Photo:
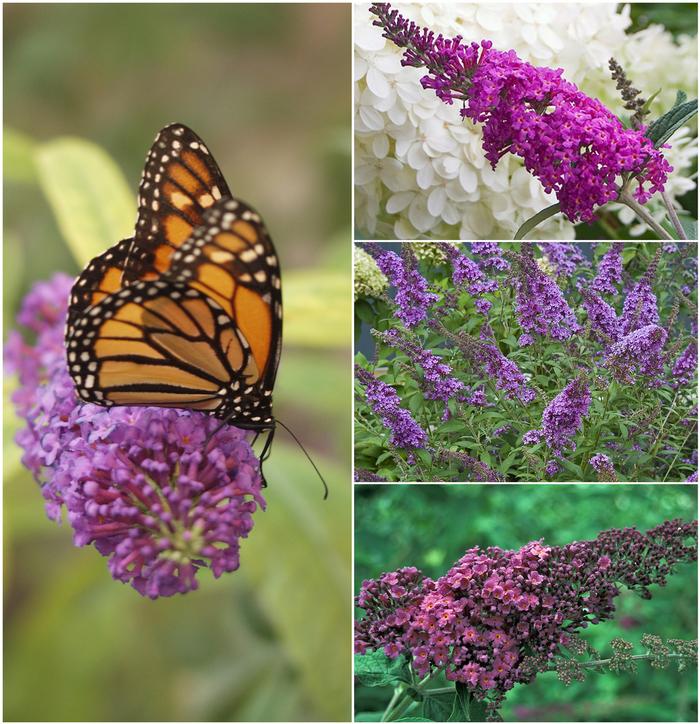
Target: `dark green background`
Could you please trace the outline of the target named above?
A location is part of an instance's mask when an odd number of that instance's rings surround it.
[[[543,538],[547,545],[560,545],[593,538],[604,528],[636,526],[643,531],[675,516],[691,521],[697,517],[697,486],[663,485],[416,485],[358,485],[355,489],[355,592],[364,580],[405,565],[415,565],[432,578],[442,575],[469,547],[493,545],[508,549],[517,548],[532,540]],[[697,671],[654,670],[643,662],[637,674],[589,675],[585,682],[564,687],[553,673],[543,674],[530,686],[519,686],[509,694],[501,714],[509,721],[695,721],[697,712]],[[697,638],[697,564],[682,564],[665,588],[653,587],[653,599],[647,602],[626,591],[618,598],[615,619],[590,628],[584,636],[602,653],[611,653],[606,644],[618,635],[637,644],[643,633],[686,639]],[[389,701],[390,691],[357,687],[356,712],[382,710]]]

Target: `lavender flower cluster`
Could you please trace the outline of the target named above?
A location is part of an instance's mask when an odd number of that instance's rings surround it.
[[[663,585],[679,563],[697,561],[697,521],[687,523],[679,519],[667,521],[644,534],[633,528],[605,530],[594,540],[576,542],[563,546],[547,546],[541,541],[533,541],[516,550],[470,548],[446,574],[436,580],[423,576],[419,570],[410,566],[363,582],[356,603],[363,615],[355,624],[355,651],[360,654],[381,649],[391,659],[405,654],[420,678],[443,668],[447,679],[463,683],[477,699],[501,697],[517,683],[530,683],[555,655],[580,629],[612,618],[621,586],[625,586],[644,598],[651,598],[650,585]]]
[[[425,447],[427,436],[425,432],[412,417],[409,411],[400,406],[401,400],[394,389],[361,367],[356,365],[355,370],[356,379],[364,386],[367,401],[373,410],[381,419],[383,424],[391,433],[390,443],[396,446],[411,450]]]
[[[244,432],[228,425],[215,433],[221,422],[201,413],[157,408],[129,407],[106,408],[79,402],[66,364],[63,335],[69,293],[73,279],[58,273],[48,282],[39,282],[25,299],[17,320],[36,335],[36,344],[28,345],[17,331],[11,332],[6,349],[7,370],[19,375],[20,387],[12,396],[18,415],[26,421],[26,427],[18,432],[17,441],[24,451],[23,461],[41,485],[48,516],[58,522],[65,507],[77,546],[93,545],[107,560],[113,578],[132,585],[140,594],[153,598],[197,589],[197,571],[208,566],[215,577],[237,569],[240,563],[240,540],[251,533],[255,509],[264,507],[258,462]]]
[[[424,89],[432,89],[444,103],[461,103],[461,116],[483,125],[483,150],[493,169],[505,154],[511,153],[522,158],[527,169],[540,180],[546,193],[554,192],[565,215],[572,221],[593,219],[596,208],[617,199],[620,192],[617,179],[628,174],[638,179],[634,194],[642,204],[655,193],[662,191],[672,168],[642,129],[625,129],[619,119],[599,101],[589,97],[563,78],[563,70],[533,66],[521,60],[513,50],[504,52],[494,49],[490,40],[463,44],[461,35],[449,40],[404,18],[387,3],[374,2],[370,10],[378,18],[373,22],[384,30],[383,35],[399,47],[405,48],[402,65],[427,68],[428,73],[420,80]]]

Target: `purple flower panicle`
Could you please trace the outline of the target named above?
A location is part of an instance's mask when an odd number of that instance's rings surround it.
[[[535,67],[521,60],[513,49],[506,52],[494,49],[490,40],[463,44],[461,36],[446,39],[405,19],[387,3],[375,2],[370,10],[378,19],[373,22],[383,29],[383,35],[399,47],[405,48],[402,65],[427,68],[428,73],[421,80],[422,87],[432,89],[444,103],[461,103],[461,116],[483,125],[483,151],[493,168],[507,152],[523,159],[526,168],[539,179],[546,193],[554,192],[565,215],[572,221],[592,221],[597,207],[617,199],[620,191],[616,179],[625,174],[632,174],[638,179],[634,194],[642,204],[658,191],[662,191],[672,167],[642,130],[625,129],[619,119],[598,100],[589,97],[563,78],[563,69]]]
[[[253,526],[252,515],[259,506],[264,508],[258,462],[244,432],[228,425],[216,432],[206,446],[207,437],[219,427],[221,422],[200,412],[144,407],[103,407],[79,402],[66,364],[63,336],[69,291],[73,280],[58,274],[49,282],[36,285],[24,302],[18,318],[38,335],[35,346],[26,345],[17,332],[12,335],[5,352],[11,369],[19,375],[20,387],[13,397],[18,413],[28,425],[18,433],[17,441],[24,450],[24,462],[41,484],[49,517],[58,521],[65,506],[77,546],[93,545],[107,560],[111,575],[152,599],[197,589],[196,573],[208,566],[215,577],[240,567],[240,539],[248,536]]]
[[[674,379],[674,388],[686,384],[693,380],[697,366],[698,357],[697,346],[697,341],[692,341],[676,360],[672,369],[672,375]]]
[[[543,242],[538,245],[549,261],[555,267],[557,276],[570,278],[580,267],[585,267],[590,266],[590,262],[588,262],[577,245],[571,242]]]
[[[383,423],[391,433],[390,442],[397,447],[410,450],[425,447],[427,436],[425,432],[415,421],[408,410],[400,407],[400,398],[393,388],[380,380],[368,371],[356,365],[355,370],[356,378],[365,388],[367,401],[375,413],[381,417]]]
[[[428,286],[426,281],[415,267],[415,259],[411,258],[410,249],[406,244],[404,248],[404,260],[394,252],[376,248],[374,245],[367,244],[362,247],[373,255],[379,268],[387,277],[391,285],[396,288],[395,302],[397,306],[396,315],[406,327],[411,328],[426,319],[430,307],[438,300],[438,296],[428,291]]]
[[[667,336],[666,330],[654,324],[650,324],[628,334],[610,347],[607,351],[605,364],[611,371],[614,377],[620,382],[629,383],[633,382],[636,374],[651,378],[650,384],[655,385],[655,377],[662,373],[664,357],[662,352]]]
[[[612,461],[607,455],[600,453],[593,456],[589,461],[591,466],[597,473],[599,482],[618,482],[618,480]]]
[[[591,400],[591,396],[588,384],[583,377],[578,377],[568,384],[544,409],[542,419],[542,430],[548,447],[556,454],[561,454],[564,449],[570,447],[575,450],[576,445],[573,438],[580,428],[583,418],[587,415]]]
[[[591,291],[601,294],[606,294],[616,295],[618,290],[615,285],[622,281],[622,252],[624,244],[620,242],[615,242],[607,252],[602,257],[599,264],[596,276],[592,281],[589,287]]]
[[[566,340],[581,329],[572,310],[568,305],[561,290],[553,279],[547,276],[537,265],[531,250],[525,243],[519,254],[514,256],[519,270],[512,280],[516,291],[515,310],[519,323],[524,332],[530,335],[537,334],[559,340]]]

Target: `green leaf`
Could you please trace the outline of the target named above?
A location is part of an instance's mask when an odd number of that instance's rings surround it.
[[[376,315],[369,302],[364,299],[359,299],[355,301],[354,307],[354,311],[357,317],[358,317],[364,322],[370,325],[374,325]]]
[[[683,91],[678,89],[676,99],[674,103],[674,107],[681,105],[686,102],[687,98],[687,94]]]
[[[438,429],[438,433],[460,432],[464,432],[466,428],[464,421],[457,419],[452,419],[440,425]]]
[[[355,655],[354,672],[360,683],[367,687],[386,686],[395,686],[399,681],[410,682],[410,676],[406,659],[403,655],[393,659],[388,658],[382,649],[361,655]]]
[[[651,124],[646,131],[646,135],[654,144],[657,148],[664,144],[678,128],[682,126],[696,114],[698,104],[697,99],[681,103],[675,106]]]
[[[295,270],[284,272],[284,325],[285,343],[292,345],[320,348],[346,348],[348,344],[348,334],[351,324],[351,306],[350,281],[343,272],[328,270]]]
[[[456,697],[455,692],[451,692],[431,695],[429,690],[424,691],[423,713],[425,717],[433,721],[442,722],[448,721],[453,712],[456,702]]]
[[[581,467],[575,464],[568,460],[562,458],[558,460],[562,465],[565,469],[577,476],[573,479],[576,481],[584,481],[584,474]]]
[[[136,207],[135,200],[120,170],[112,159],[96,144],[77,138],[60,138],[38,146],[35,156],[40,185],[46,196],[53,211],[60,229],[78,263],[83,265],[118,241],[133,234]]]
[[[660,88],[648,98],[642,107],[641,111],[647,111],[650,107],[652,103],[663,89]],[[676,105],[678,102],[676,100]]]
[[[504,461],[499,468],[500,473],[505,476],[515,460],[518,455],[521,455],[520,448],[512,451]]]
[[[471,705],[472,697],[466,685],[460,682],[456,682],[456,688],[455,707],[449,721],[454,721],[471,722]]]
[[[383,718],[383,712],[361,712],[355,714],[354,719],[355,722],[381,722]]]
[[[6,181],[33,183],[37,181],[37,175],[35,159],[36,142],[27,135],[10,128],[5,128],[3,134],[3,168]]]
[[[393,721],[400,722],[429,722],[433,720],[422,717],[404,717]]]
[[[679,215],[679,219],[680,223],[684,230],[686,238],[689,240],[698,240],[698,224],[697,220],[688,217],[684,215]]]
[[[517,231],[514,237],[514,240],[518,240],[522,239],[533,229],[542,222],[560,212],[561,208],[559,203],[556,203],[542,210],[523,223]]]
[[[432,458],[430,454],[427,450],[423,449],[418,449],[414,452],[420,460],[424,465],[429,466],[432,464]]]

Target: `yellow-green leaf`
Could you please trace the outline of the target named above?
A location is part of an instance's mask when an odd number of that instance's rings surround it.
[[[78,263],[82,265],[120,240],[133,234],[136,206],[134,197],[116,163],[98,146],[82,139],[65,137],[38,146],[36,153],[36,162],[40,184],[51,206],[60,229]]]
[[[36,146],[35,141],[25,134],[10,128],[5,128],[3,134],[3,167],[6,180],[14,182],[36,182],[37,178],[34,156]]]
[[[350,338],[351,320],[351,294],[349,277],[341,272],[316,270],[294,270],[283,273],[284,329],[284,344],[314,347],[346,347]]]

